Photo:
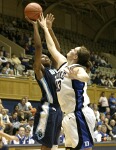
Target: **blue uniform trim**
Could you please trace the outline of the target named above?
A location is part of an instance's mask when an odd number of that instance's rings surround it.
[[[89,148],[93,146],[93,140],[91,136],[91,134],[89,130],[88,126],[82,111],[79,111],[75,112],[77,124],[78,128],[77,126],[79,138],[79,142],[76,148],[74,149],[82,149]]]
[[[81,82],[77,80],[72,80],[72,86],[75,92],[76,102],[76,106],[75,110],[80,110],[83,108],[84,98],[83,96],[84,90],[83,91],[85,84],[84,82]]]
[[[83,96],[85,84],[84,82],[81,82],[77,80],[72,80],[72,86],[75,92],[76,104],[75,113],[77,125],[77,127],[79,138],[79,142],[76,148],[74,149],[82,149],[89,148],[93,146],[93,140],[91,136],[91,134],[89,130],[89,128],[85,119],[84,115],[82,111],[84,100],[84,96]]]

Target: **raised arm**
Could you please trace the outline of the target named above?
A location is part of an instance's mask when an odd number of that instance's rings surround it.
[[[38,25],[37,21],[33,21],[26,17],[27,21],[31,23],[33,26],[34,31],[34,35],[35,49],[35,54],[33,68],[36,75],[38,79],[38,80],[42,78],[43,76],[42,70],[43,66],[41,64],[42,48],[42,45],[40,36],[38,30]]]
[[[50,34],[46,24],[46,18],[44,18],[43,13],[40,18],[40,20],[38,20],[40,25],[43,29],[45,34],[46,41],[48,49],[52,56],[55,60],[57,63],[58,68],[65,62],[67,62],[67,59],[57,50],[54,42]]]
[[[48,30],[53,40],[57,50],[60,51],[61,51],[60,45],[54,33],[52,26],[55,18],[54,19],[54,14],[53,16],[50,12],[50,14],[47,14],[46,18],[46,22]],[[53,65],[56,69],[57,67],[57,63],[54,59],[53,57],[51,58],[52,62],[52,67]]]
[[[54,15],[50,14],[47,14],[46,19],[46,21],[47,27],[51,36],[53,40],[57,50],[60,51],[61,51],[60,45],[56,37],[52,28],[52,24],[53,24],[55,17],[54,19]]]

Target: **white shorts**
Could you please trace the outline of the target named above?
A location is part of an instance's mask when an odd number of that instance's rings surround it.
[[[74,148],[79,149],[89,148],[93,146],[93,136],[95,124],[95,120],[96,120],[93,110],[87,106],[83,108],[82,109],[82,110],[72,113],[70,113],[64,116],[62,123],[63,129],[64,129],[65,139],[65,147],[70,147]]]

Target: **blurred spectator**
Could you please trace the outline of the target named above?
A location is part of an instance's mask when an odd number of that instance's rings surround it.
[[[18,113],[18,119],[21,124],[24,125],[27,123],[27,117],[22,110]]]
[[[11,141],[11,144],[22,144],[20,145],[25,144],[25,128],[22,126],[20,126],[18,130],[18,132],[17,136],[19,139],[19,141],[14,141],[16,140]]]
[[[26,42],[24,46],[25,52],[25,53],[29,55],[30,53],[28,41],[27,44]]]
[[[111,119],[111,117],[110,113],[107,113],[105,114],[106,118]]]
[[[109,119],[107,118],[105,118],[104,123],[106,125],[107,129],[107,134],[111,136],[112,137],[113,136],[112,129],[109,124]]]
[[[6,57],[11,66],[11,68],[13,68],[14,64],[11,58],[9,53],[6,53]]]
[[[35,46],[33,42],[29,47],[29,53],[30,55],[34,55],[35,53]]]
[[[101,139],[102,135],[100,134],[102,125],[98,125],[96,128],[95,132],[94,130],[94,135],[93,136],[96,142],[101,142]]]
[[[33,129],[34,121],[34,117],[30,117],[28,121],[28,123],[26,127],[29,127],[31,129],[30,134],[32,137],[33,135]]]
[[[2,61],[0,61],[0,73],[1,73],[3,68]]]
[[[97,73],[93,81],[93,84],[101,85],[101,80],[100,75],[101,74]]]
[[[116,111],[116,98],[114,97],[114,93],[111,93],[109,100],[109,104],[111,115],[113,115]]]
[[[97,104],[94,103],[93,106],[93,110],[97,121],[100,121],[100,113],[99,113]]]
[[[15,63],[13,71],[14,73],[14,75],[19,76],[23,75],[22,74],[17,68],[17,65]]]
[[[105,112],[107,107],[109,106],[107,97],[105,96],[105,92],[102,92],[100,96],[99,102],[100,108],[100,112]]]
[[[112,119],[114,119],[116,123],[116,112],[112,115]]]
[[[19,111],[23,110],[21,111],[26,111],[27,109],[26,105],[25,98],[22,98],[18,104],[19,110]]]
[[[100,125],[104,124],[105,119],[105,115],[106,114],[102,113],[100,115],[100,121],[98,121],[98,125]]]
[[[16,111],[17,115],[19,111],[19,106],[17,105],[15,105],[13,111],[14,114]]]
[[[111,80],[110,81],[110,77],[107,77],[105,83],[104,84],[108,87],[113,87],[113,84]]]
[[[107,129],[106,125],[102,125],[100,135],[101,133],[102,138],[101,136],[102,140],[103,141],[107,141],[112,139],[108,137],[110,136],[107,134]]]
[[[13,112],[12,115],[11,117],[10,115],[10,122],[12,123],[13,127],[13,135],[15,135],[17,131],[18,127],[19,129],[20,123],[18,117],[18,116],[17,112]]]
[[[104,75],[102,76],[101,77],[101,85],[104,86],[105,86],[106,80],[106,76]]]
[[[20,102],[19,104],[18,102],[19,110],[20,112],[23,117],[23,112],[24,114],[24,119],[25,117],[28,121],[28,119],[31,115],[31,113],[27,108],[24,96]],[[22,117],[21,116],[21,118],[22,118]]]
[[[34,144],[35,142],[33,139],[31,133],[30,135],[31,131],[31,128],[28,126],[26,126],[25,129],[25,144]]]
[[[2,63],[4,68],[4,64],[8,61],[6,57],[4,57],[4,54],[2,50],[0,50],[0,60]]]
[[[12,60],[14,64],[15,66],[16,64],[17,71],[18,69],[21,73],[24,69],[25,71],[25,66],[22,65],[20,59],[18,57],[17,58],[15,54],[12,54]]]
[[[5,126],[4,132],[8,134],[12,135],[13,127],[12,128],[12,123],[11,123],[8,115],[7,114],[7,110],[6,109],[2,109],[2,120]]]
[[[27,110],[31,110],[28,108],[32,107],[31,102],[30,104],[28,96],[25,96],[24,99],[25,99],[25,103]]]
[[[115,120],[111,119],[110,121],[110,125],[112,129],[112,132],[113,136],[116,136],[116,124]]]
[[[30,62],[29,58],[28,58],[25,56],[24,55],[22,52],[21,55],[19,58],[21,62],[22,65],[25,66],[25,70],[27,71],[28,69],[32,69],[32,65],[30,65],[29,60]]]
[[[6,75],[10,74],[8,75],[14,75],[14,73],[10,66],[10,63],[8,61],[5,66],[2,70],[2,74],[8,74]]]

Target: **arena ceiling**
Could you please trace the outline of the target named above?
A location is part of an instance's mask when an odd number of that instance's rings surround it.
[[[53,6],[60,5],[73,10],[76,12],[78,13],[76,14],[83,13],[93,13],[99,17],[100,18],[105,22],[105,20],[108,16],[109,18],[109,13],[110,13],[108,9],[107,11],[107,7],[112,7],[112,9],[111,9],[113,12],[113,16],[110,17],[112,17],[116,16],[116,0],[22,0],[22,2],[25,5],[30,2],[38,2],[44,9],[44,11],[50,7]],[[19,1],[21,2],[20,0],[16,0]],[[104,14],[102,13],[105,12]]]
[[[76,13],[80,18],[85,18],[82,16],[86,15],[84,16],[88,15],[89,17],[90,18],[94,18],[94,20],[96,19],[97,26],[93,26],[95,27],[93,29],[92,19],[90,21],[85,19],[83,19],[83,24],[87,25],[90,29],[90,32],[92,28],[93,30],[93,37],[96,42],[101,33],[109,28],[113,30],[116,29],[116,0],[22,0],[23,5],[25,6],[27,3],[31,2],[35,2],[39,3],[42,7],[44,11],[44,14],[50,13],[52,9],[55,9],[55,7],[60,6],[64,8],[70,13],[70,9]],[[16,0],[18,1],[22,2],[20,0]]]

